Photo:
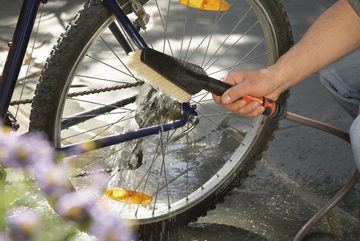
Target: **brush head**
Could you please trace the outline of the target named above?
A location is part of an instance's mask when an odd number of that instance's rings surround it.
[[[136,73],[138,78],[143,80],[148,83],[154,88],[159,90],[163,92],[167,95],[171,97],[180,102],[188,102],[191,98],[191,94],[179,86],[173,83],[165,76],[161,73],[158,72],[156,68],[152,68],[151,66],[147,65],[146,61],[144,61],[146,50],[138,50],[130,53],[128,61],[128,65],[127,65],[129,69]],[[167,61],[162,59],[158,59],[158,61]]]

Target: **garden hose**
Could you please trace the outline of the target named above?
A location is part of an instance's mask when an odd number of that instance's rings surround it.
[[[294,241],[302,241],[305,236],[307,235],[311,228],[339,202],[353,187],[357,182],[360,176],[360,172],[356,169],[348,180],[344,185],[327,204],[326,204],[305,224],[298,232],[293,240]],[[325,123],[305,117],[295,114],[286,111],[284,118],[285,119],[296,123],[314,128],[328,133],[338,137],[344,140],[350,144],[350,138],[349,133]]]

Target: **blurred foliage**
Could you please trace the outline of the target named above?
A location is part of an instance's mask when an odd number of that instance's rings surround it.
[[[78,234],[78,230],[74,226],[74,224],[64,221],[54,210],[48,203],[46,197],[39,189],[32,178],[27,174],[25,176],[23,172],[7,168],[1,167],[0,175],[1,179],[0,184],[1,191],[0,208],[0,232],[5,233],[6,229],[6,220],[5,218],[8,211],[17,207],[29,207],[36,211],[40,216],[41,222],[39,234],[36,238],[36,241],[56,241],[71,240],[74,236]]]

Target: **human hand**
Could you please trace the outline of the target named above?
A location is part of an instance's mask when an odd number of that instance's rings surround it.
[[[259,101],[252,101],[248,103],[240,97],[247,95],[257,97],[261,97],[263,96],[273,100],[277,100],[282,91],[280,85],[275,73],[267,69],[261,69],[263,70],[247,71],[242,71],[230,72],[223,81],[234,86],[229,89],[221,96],[213,95],[214,101],[230,111],[234,112],[250,117],[254,117],[259,115],[263,113],[265,109]]]

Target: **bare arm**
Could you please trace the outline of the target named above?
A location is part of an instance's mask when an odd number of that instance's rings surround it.
[[[231,88],[221,97],[214,96],[214,100],[232,111],[251,116],[256,116],[263,112],[263,108],[259,107],[259,103],[254,102],[247,104],[238,99],[245,95],[262,96],[266,96],[270,98],[277,99],[282,92],[298,83],[324,67],[342,57],[360,46],[360,18],[349,4],[347,0],[340,0],[333,5],[322,14],[313,24],[304,35],[300,41],[295,45],[273,65],[265,69],[254,71],[242,71],[229,73],[225,80],[226,82],[236,85]]]

